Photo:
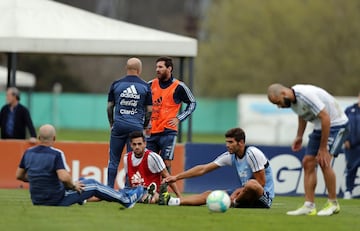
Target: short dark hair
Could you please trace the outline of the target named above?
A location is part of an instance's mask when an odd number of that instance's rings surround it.
[[[233,128],[229,130],[225,133],[225,137],[228,138],[233,138],[238,142],[242,140],[245,142],[245,133],[243,129],[239,128]]]
[[[144,131],[134,131],[130,133],[129,136],[130,141],[134,140],[133,139],[141,137],[145,142],[145,136],[143,132]]]
[[[164,56],[163,57],[159,57],[156,61],[156,63],[162,61],[166,62],[165,63],[165,65],[167,68],[170,67],[172,68],[172,71],[174,69],[172,59],[170,57]]]

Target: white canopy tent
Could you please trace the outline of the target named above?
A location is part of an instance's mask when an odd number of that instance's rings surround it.
[[[49,53],[91,55],[126,55],[149,56],[159,56],[166,55],[176,57],[180,57],[180,72],[182,77],[184,66],[184,59],[189,58],[189,87],[192,88],[193,78],[193,59],[197,54],[197,40],[192,38],[169,33],[132,24],[108,18],[73,7],[52,1],[46,0],[0,0],[0,52],[4,52],[8,54],[8,86],[16,86],[16,57],[18,53]],[[189,128],[188,139],[191,140],[191,121],[189,121]]]
[[[17,81],[17,85],[18,87],[27,88],[32,88],[35,86],[36,82],[36,78],[34,74],[17,70],[16,73]],[[7,85],[7,68],[2,66],[0,66],[0,90],[5,89]]]
[[[0,51],[13,52],[50,53],[83,54],[126,55],[141,55],[148,56],[169,55],[179,57],[194,57],[197,53],[197,40],[187,37],[148,28],[112,19],[69,6],[52,1],[44,0],[0,0]]]

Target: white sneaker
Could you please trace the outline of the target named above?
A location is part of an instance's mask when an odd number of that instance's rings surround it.
[[[322,210],[321,210],[316,214],[319,216],[328,216],[339,213],[340,211],[340,207],[339,203],[335,204],[330,202],[327,202]]]
[[[350,191],[346,191],[344,194],[344,195],[343,199],[347,199],[346,200],[352,199],[352,195]]]
[[[315,207],[313,208],[308,207],[304,205],[303,206],[297,209],[292,211],[289,211],[285,214],[294,216],[305,215],[316,215],[317,212]]]

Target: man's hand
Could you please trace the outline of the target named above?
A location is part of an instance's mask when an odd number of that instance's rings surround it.
[[[151,135],[151,127],[146,127],[144,130],[145,137],[150,137]]]
[[[237,199],[238,199],[240,195],[243,191],[243,188],[239,188],[235,190],[230,196],[231,201],[234,205]]]
[[[321,167],[325,168],[330,166],[331,156],[329,153],[327,149],[319,149],[317,154],[316,158],[318,162]]]
[[[170,119],[168,122],[169,125],[172,126],[177,126],[179,124],[180,120],[179,119],[175,117],[175,118]]]
[[[292,151],[296,152],[301,150],[302,146],[302,137],[296,137],[294,141],[293,142],[292,147]]]
[[[163,182],[169,183],[173,183],[177,181],[177,180],[176,176],[170,176],[166,177],[164,180],[163,178]]]
[[[74,186],[75,186],[73,189],[73,190],[79,192],[77,193],[82,193],[83,189],[84,191],[85,185],[86,184],[84,184],[80,181],[76,182],[75,182]]]
[[[350,149],[351,147],[351,146],[349,141],[345,141],[344,144],[345,149]]]
[[[30,139],[29,137],[29,143],[34,144],[38,143],[37,142],[37,139],[35,137],[31,137]]]

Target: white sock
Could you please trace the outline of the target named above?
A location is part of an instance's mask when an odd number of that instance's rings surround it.
[[[338,203],[337,199],[328,199],[328,202],[332,203],[333,205],[337,205]]]
[[[180,204],[180,198],[176,198],[172,197],[169,199],[168,205],[171,206],[179,206]]]
[[[309,201],[305,201],[304,205],[307,207],[313,209],[311,208],[315,208],[315,203]]]

